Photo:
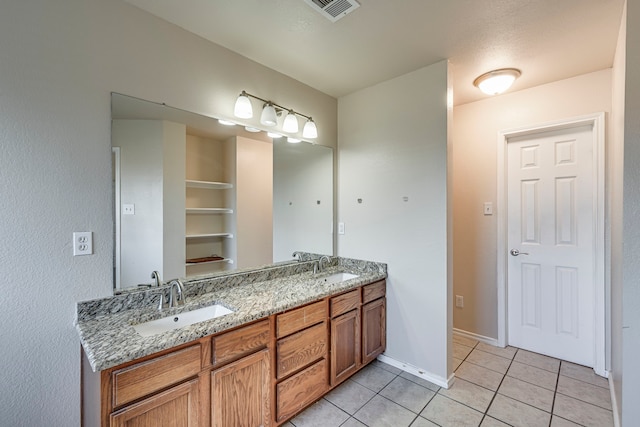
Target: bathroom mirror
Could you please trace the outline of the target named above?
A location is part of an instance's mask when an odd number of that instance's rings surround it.
[[[199,277],[236,269],[249,269],[276,262],[291,261],[294,250],[329,254],[333,253],[333,149],[304,142],[293,144],[282,138],[270,138],[264,130],[221,124],[217,119],[121,94],[112,93],[112,146],[114,202],[114,289],[121,290],[152,282],[151,272],[157,270],[163,280]]]

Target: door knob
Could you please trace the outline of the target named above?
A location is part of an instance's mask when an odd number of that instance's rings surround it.
[[[510,250],[510,254],[513,256],[525,255],[529,255],[529,253],[520,252],[519,250],[514,248]]]

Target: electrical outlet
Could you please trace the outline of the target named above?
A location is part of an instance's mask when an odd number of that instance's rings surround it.
[[[73,232],[73,256],[90,255],[92,254],[92,248],[93,244],[92,239],[92,232]]]
[[[461,308],[465,307],[464,306],[464,301],[463,296],[457,295],[456,296],[456,302],[455,300],[456,307]]]
[[[125,215],[135,215],[135,205],[133,204],[123,204],[122,207],[122,214]]]

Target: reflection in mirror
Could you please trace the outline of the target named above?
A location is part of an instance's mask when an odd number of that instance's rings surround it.
[[[271,139],[264,131],[250,132],[241,126],[223,126],[216,119],[124,95],[112,93],[112,139],[114,178],[114,215],[115,223],[114,286],[117,290],[152,283],[151,272],[158,271],[162,279],[189,278],[235,269],[248,269],[275,262],[290,261],[295,250],[317,253],[333,254],[333,153],[331,148],[307,143],[289,144],[285,138]]]

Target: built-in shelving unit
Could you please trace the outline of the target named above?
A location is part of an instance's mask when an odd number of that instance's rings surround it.
[[[204,181],[192,180],[186,180],[186,188],[200,188],[216,190],[220,190],[229,189],[233,188],[233,184],[229,183],[219,182]]]
[[[207,233],[205,234],[196,234],[188,235],[187,234],[186,239],[197,239],[216,238],[233,238],[233,234],[229,233]]]
[[[224,259],[208,261],[195,263],[186,263],[186,266],[205,265],[208,264],[215,264],[224,263],[233,264],[233,260],[232,259],[224,258]]]
[[[186,208],[186,213],[189,214],[229,214],[233,213],[233,209],[223,208]]]

